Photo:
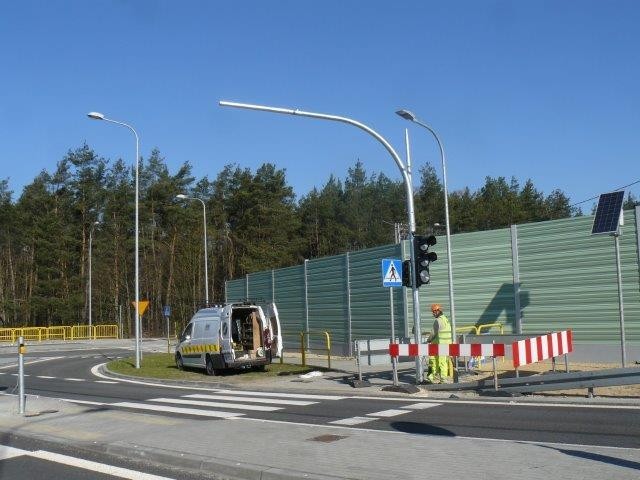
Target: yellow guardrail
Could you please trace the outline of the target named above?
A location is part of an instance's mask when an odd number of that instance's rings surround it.
[[[477,335],[478,334],[478,330],[476,326],[464,326],[462,327],[457,327],[456,330],[456,334],[473,333]]]
[[[118,325],[97,325],[89,327],[88,325],[41,327],[7,328],[0,328],[0,342],[4,342],[15,343],[18,337],[22,336],[25,340],[33,342],[39,342],[47,340],[60,340],[91,339],[119,338]]]
[[[492,328],[493,327],[499,327],[501,336],[503,333],[504,335],[504,325],[500,323],[493,323],[489,324],[484,324],[477,326],[477,333],[478,335],[482,333],[482,329],[486,329],[488,330]]]
[[[305,336],[307,336],[307,341],[309,336],[314,335],[324,335],[325,341],[325,349],[327,353],[328,367],[330,370],[331,366],[331,344],[330,335],[328,331],[310,331],[304,332],[300,332],[300,343],[302,362],[302,366],[306,366],[306,350],[312,350],[310,349],[305,349]]]

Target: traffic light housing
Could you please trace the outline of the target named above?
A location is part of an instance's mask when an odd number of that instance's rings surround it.
[[[437,253],[428,251],[430,250],[428,249],[437,243],[436,237],[433,234],[428,236],[414,236],[413,241],[413,259],[416,276],[416,288],[419,288],[421,285],[430,283],[430,278],[429,267],[430,263],[437,260]]]
[[[411,278],[411,261],[409,260],[405,260],[404,262],[403,260],[402,271],[402,283],[403,287],[409,287],[409,289],[412,285]]]

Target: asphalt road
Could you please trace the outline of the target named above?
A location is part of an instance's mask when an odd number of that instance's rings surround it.
[[[439,400],[428,398],[376,398],[345,395],[320,395],[293,390],[289,392],[270,392],[216,388],[169,388],[100,378],[91,372],[91,368],[118,356],[127,356],[131,353],[122,349],[99,349],[90,351],[62,350],[28,354],[26,360],[26,393],[65,399],[96,406],[170,416],[183,415],[208,421],[232,417],[311,425],[336,425],[373,430],[401,431],[414,434],[435,435],[634,448],[640,448],[640,407],[547,405],[486,401]],[[10,393],[16,385],[16,368],[7,363],[8,357],[0,354],[0,390]]]

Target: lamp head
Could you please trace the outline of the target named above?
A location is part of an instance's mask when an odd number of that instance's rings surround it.
[[[403,109],[396,111],[396,114],[405,119],[411,121],[415,121],[417,117],[411,112],[407,110]]]
[[[104,120],[105,117],[104,114],[97,112],[89,112],[87,115],[89,118],[99,120]]]
[[[187,195],[183,194],[180,194],[176,195],[176,198],[179,199],[186,199],[188,198]]]

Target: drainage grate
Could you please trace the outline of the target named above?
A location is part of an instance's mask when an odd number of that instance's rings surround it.
[[[315,441],[319,442],[328,443],[336,441],[342,439],[347,438],[347,436],[336,435],[326,434],[327,435],[322,435],[308,439],[310,441]]]

